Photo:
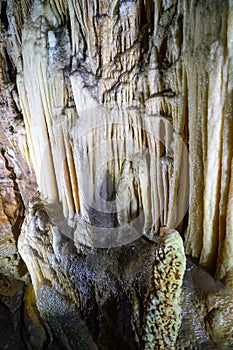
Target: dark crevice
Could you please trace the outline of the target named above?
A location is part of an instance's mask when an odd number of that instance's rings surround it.
[[[5,30],[7,30],[9,25],[7,15],[7,1],[3,1],[1,7],[1,24]]]
[[[176,95],[177,94],[173,91],[171,90],[173,89],[163,89],[165,90],[159,91],[149,96],[149,99],[156,97],[175,97]]]
[[[148,35],[144,35],[141,41],[142,48],[142,52],[147,52],[149,48],[149,44],[150,32],[152,35],[154,28],[154,1],[149,0],[145,2],[143,1],[141,1],[140,12],[140,28],[147,27],[147,31],[146,34]]]

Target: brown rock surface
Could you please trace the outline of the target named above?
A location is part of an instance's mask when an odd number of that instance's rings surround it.
[[[0,272],[8,276],[19,277],[25,273],[26,269],[20,271],[20,263],[23,268],[23,263],[19,256],[17,248],[17,242],[24,216],[24,207],[17,182],[16,175],[12,166],[10,165],[9,156],[4,149],[1,149],[0,158]]]

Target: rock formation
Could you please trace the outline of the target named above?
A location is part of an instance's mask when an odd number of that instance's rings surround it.
[[[233,4],[231,0],[188,1],[184,0],[92,0],[1,0],[0,65],[0,181],[0,283],[0,305],[4,329],[11,328],[13,336],[3,333],[0,347],[38,349],[203,349],[230,349],[233,345],[232,291],[233,261],[233,107],[232,103],[233,77]]]

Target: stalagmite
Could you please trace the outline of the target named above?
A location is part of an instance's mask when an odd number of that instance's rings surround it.
[[[156,253],[154,270],[151,289],[147,297],[146,313],[145,318],[145,333],[144,337],[145,345],[145,349],[175,349],[176,340],[181,323],[181,288],[186,265],[184,249],[182,240],[178,233],[174,230],[166,230],[166,232],[162,238],[159,249]],[[163,278],[166,277],[167,281]]]

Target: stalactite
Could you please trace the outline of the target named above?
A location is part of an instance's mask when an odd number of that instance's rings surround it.
[[[231,42],[224,42],[224,36],[231,26],[231,11],[229,7],[228,21],[219,22],[219,42],[212,45],[211,39],[205,39],[205,34],[214,39],[218,34],[210,21],[202,21],[202,15],[207,17],[206,6],[182,3],[168,7],[159,0],[149,4],[154,10],[154,17],[146,11],[147,25],[139,15],[141,5],[134,3],[103,3],[101,8],[95,3],[52,1],[51,5],[31,4],[32,9],[28,16],[35,26],[33,39],[28,39],[29,24],[24,25],[22,36],[23,52],[23,69],[19,68],[17,80],[20,102],[24,118],[27,139],[24,148],[36,172],[42,196],[53,202],[60,198],[65,216],[71,218],[77,213],[88,221],[87,201],[90,208],[99,196],[97,178],[103,152],[101,135],[111,129],[115,122],[111,119],[101,120],[107,126],[95,129],[98,102],[104,101],[107,116],[114,105],[120,110],[126,104],[125,112],[120,112],[117,122],[124,125],[125,135],[108,136],[110,141],[106,144],[110,158],[117,159],[118,166],[107,169],[114,182],[120,175],[124,158],[133,160],[131,151],[136,154],[148,149],[148,161],[144,160],[145,174],[138,176],[138,200],[141,204],[133,212],[144,210],[144,233],[153,238],[152,232],[158,232],[159,224],[182,228],[182,220],[189,204],[189,223],[185,235],[187,254],[199,258],[202,265],[213,272],[217,261],[223,261],[223,246],[219,239],[218,223],[225,227],[219,215],[219,201],[227,196],[229,189],[221,178],[221,165],[227,150],[221,138],[225,132],[224,116],[227,96],[230,92],[230,56],[226,57],[225,44],[230,48]],[[73,121],[67,133],[65,123],[62,131],[59,125],[70,98],[74,100]],[[125,127],[131,124],[132,117],[129,111],[132,106],[141,110],[133,122],[145,129],[147,145],[143,145],[141,129],[132,127],[132,133]],[[83,156],[86,163],[85,175],[90,179],[89,199],[83,197],[85,184],[82,179],[84,168],[77,163]],[[87,140],[79,136],[79,117],[88,120]],[[145,25],[155,30],[146,40],[141,38]],[[80,137],[78,148],[70,145],[71,135]],[[152,120],[160,119],[160,134],[156,132],[157,124],[147,123],[148,118]],[[142,45],[148,45],[150,52],[141,59]],[[67,88],[66,72],[70,69],[71,86]],[[214,18],[218,3],[207,16]],[[39,37],[35,34],[39,28],[47,32]],[[103,212],[106,205],[101,199],[99,209]],[[117,142],[122,137],[127,139],[126,143]],[[34,70],[34,57],[38,62]],[[198,35],[201,26],[204,34]],[[34,53],[33,57],[27,55],[29,51]],[[42,133],[38,139],[38,127]],[[66,24],[69,18],[70,31]],[[218,141],[218,152],[214,150]],[[89,25],[93,16],[93,26]],[[206,62],[207,51],[210,57]],[[229,153],[227,168],[231,157]],[[168,123],[163,124],[163,117]],[[145,184],[148,177],[148,188]],[[192,24],[192,32],[188,24]],[[63,28],[58,27],[63,23]]]

